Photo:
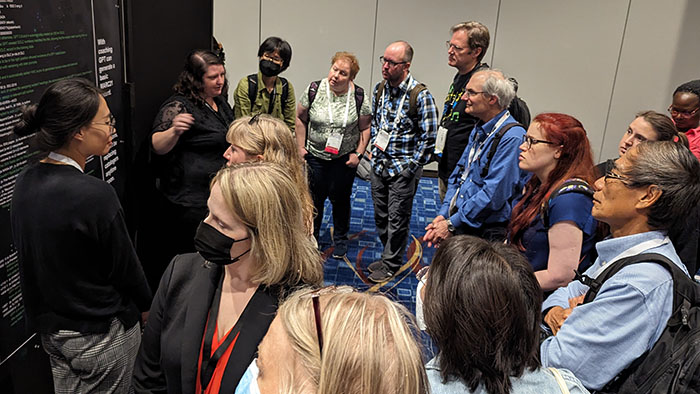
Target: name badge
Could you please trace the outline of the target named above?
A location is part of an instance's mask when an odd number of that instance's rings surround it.
[[[380,150],[384,152],[388,144],[390,136],[388,132],[382,129],[380,130],[379,130],[375,138],[374,146],[378,148]]]
[[[440,126],[437,131],[436,141],[435,148],[435,153],[437,154],[442,153],[443,150],[445,145],[447,133],[447,129],[441,126]]]
[[[341,133],[334,132],[328,137],[325,148],[325,152],[333,154],[338,154],[340,149],[343,137]]]

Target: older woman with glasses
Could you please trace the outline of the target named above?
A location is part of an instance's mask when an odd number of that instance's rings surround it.
[[[327,78],[313,82],[308,86],[302,96],[297,110],[296,137],[301,157],[305,159],[309,170],[309,188],[313,198],[316,214],[314,221],[314,236],[318,241],[323,217],[325,200],[329,198],[333,207],[333,257],[340,258],[346,255],[350,220],[350,197],[357,167],[366,149],[370,135],[371,110],[370,106],[371,98],[364,94],[364,90],[353,82],[360,68],[357,59],[353,54],[346,52],[337,52],[331,60],[331,66]]]
[[[297,187],[284,168],[272,163],[260,162],[247,162],[224,168],[218,172],[212,182],[208,203],[209,213],[197,230],[195,244],[197,252],[177,256],[165,271],[153,302],[134,370],[134,386],[137,392],[206,393],[232,393],[255,355],[258,346],[274,317],[281,297],[296,286],[322,284],[322,265],[314,244],[304,231],[304,214]]]
[[[239,394],[306,393],[329,394],[343,393],[362,394],[423,394],[428,392],[427,380],[421,359],[421,350],[416,340],[410,313],[402,306],[381,295],[355,292],[349,287],[331,288],[316,290],[304,289],[292,294],[282,305],[267,334],[259,346],[258,357],[250,365],[235,393]]]
[[[601,285],[592,301],[573,307],[589,291],[589,286],[577,280],[556,291],[544,302],[545,321],[556,335],[548,338],[541,345],[541,360],[544,365],[570,369],[590,390],[600,390],[653,346],[658,340],[672,313],[674,294],[674,282],[669,271],[658,263],[642,262],[627,266],[616,272]],[[677,142],[643,142],[626,152],[603,177],[596,181],[592,213],[595,218],[609,225],[611,236],[596,245],[599,257],[584,274],[594,280],[619,259],[649,253],[656,253],[666,257],[681,270],[687,273],[667,235],[667,230],[681,222],[697,205],[700,199],[700,163],[687,148]]]
[[[542,293],[532,269],[525,258],[513,247],[499,243],[492,243],[472,236],[458,235],[447,239],[441,243],[432,261],[423,295],[425,321],[428,331],[438,348],[438,354],[426,366],[432,394],[468,393],[491,394],[565,393],[588,393],[569,371],[550,368],[541,368],[538,355],[541,315]]]
[[[543,290],[549,292],[570,282],[574,277],[574,270],[589,267],[598,223],[591,217],[592,189],[589,185],[594,181],[592,156],[591,149],[582,124],[570,115],[554,113],[544,113],[535,117],[526,134],[521,147],[519,167],[533,174],[525,187],[524,194],[513,210],[509,228],[509,241],[525,253]]]
[[[268,114],[283,121],[293,133],[295,128],[296,109],[294,88],[290,82],[279,74],[285,71],[290,65],[292,54],[292,48],[288,42],[278,37],[267,37],[260,46],[257,53],[259,61],[259,71],[242,78],[239,82],[234,93],[234,110],[236,119],[261,113]]]
[[[24,109],[21,120],[14,128],[15,135],[23,137],[34,134],[34,145],[44,152],[40,161],[29,166],[20,173],[15,184],[10,213],[13,241],[18,254],[23,301],[28,328],[39,332],[43,348],[49,355],[56,392],[86,392],[125,393],[129,391],[131,373],[140,341],[139,322],[149,307],[151,292],[127,231],[123,211],[115,191],[108,183],[84,173],[88,157],[107,155],[113,143],[114,119],[101,91],[86,79],[65,79],[49,86],[38,102]]]

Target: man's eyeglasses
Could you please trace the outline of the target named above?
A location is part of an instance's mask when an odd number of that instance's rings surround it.
[[[535,145],[540,143],[552,145],[556,145],[556,143],[554,142],[549,141],[545,140],[541,140],[533,138],[527,135],[523,135],[523,143],[525,143],[527,147],[527,150],[531,149],[532,145]]]
[[[449,52],[450,49],[454,49],[456,51],[461,51],[467,48],[460,47],[456,45],[451,43],[450,41],[446,41],[446,47]]]
[[[90,124],[105,125],[109,126],[109,129],[110,133],[114,131],[116,125],[116,121],[115,117],[111,114],[109,116],[109,120],[106,122],[93,122]]]
[[[397,62],[387,59],[383,56],[380,56],[379,59],[382,64],[388,64],[392,67],[403,64],[404,64],[408,63],[404,61],[400,62]]]
[[[691,111],[685,111],[675,108],[671,105],[672,106],[669,106],[667,110],[672,116],[677,117],[684,118],[686,119],[691,117],[697,113],[700,109],[700,107],[697,108]]]
[[[614,163],[612,166],[608,166],[608,167],[604,176],[604,180],[607,182],[610,179],[618,180],[622,182],[624,184],[628,186],[632,185],[632,180],[629,178],[613,172],[614,167]]]
[[[464,97],[469,98],[473,96],[475,96],[479,94],[489,94],[483,91],[475,91],[468,89],[470,90],[466,90],[464,94]]]

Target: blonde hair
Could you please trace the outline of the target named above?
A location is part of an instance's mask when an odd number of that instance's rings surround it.
[[[320,285],[322,281],[323,273],[321,258],[311,237],[304,230],[304,217],[297,187],[284,168],[274,163],[264,162],[245,162],[223,168],[216,174],[211,184],[217,184],[220,188],[227,206],[235,216],[239,220],[247,227],[252,242],[250,252],[257,262],[252,274],[252,281],[267,285],[279,284],[294,285],[302,283]]]
[[[335,53],[331,60],[331,65],[335,64],[336,61],[341,60],[345,60],[349,63],[350,69],[350,75],[349,73],[350,80],[354,80],[356,76],[360,69],[359,63],[355,55],[349,52],[342,51]]]
[[[263,161],[276,163],[285,168],[297,187],[297,192],[303,203],[304,221],[307,234],[313,234],[314,205],[309,191],[306,166],[299,156],[297,146],[292,133],[284,122],[267,114],[259,114],[255,120],[251,122],[252,117],[246,116],[238,119],[231,124],[228,130],[226,138],[229,143],[235,145],[251,156],[262,155]]]
[[[323,345],[323,357],[321,357],[316,329],[312,297],[314,290],[302,289],[292,294],[280,307],[278,313],[295,355],[294,365],[302,369],[300,375],[306,379],[290,374],[285,393],[298,393],[306,390],[320,394],[335,394],[339,393],[354,394],[423,394],[428,392],[428,382],[421,356],[421,350],[414,335],[415,329],[412,316],[403,306],[377,294],[354,292],[352,288],[345,286],[338,288],[326,288],[319,290],[319,298]]]

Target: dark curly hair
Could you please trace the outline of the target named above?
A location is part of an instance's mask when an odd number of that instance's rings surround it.
[[[224,60],[209,50],[193,50],[187,57],[183,70],[180,74],[177,81],[173,87],[175,92],[188,98],[200,105],[204,106],[204,101],[200,95],[203,90],[204,86],[203,78],[209,66],[214,65],[219,65],[224,66]],[[222,91],[222,95],[227,95],[228,89],[228,81],[226,78],[224,84]]]

